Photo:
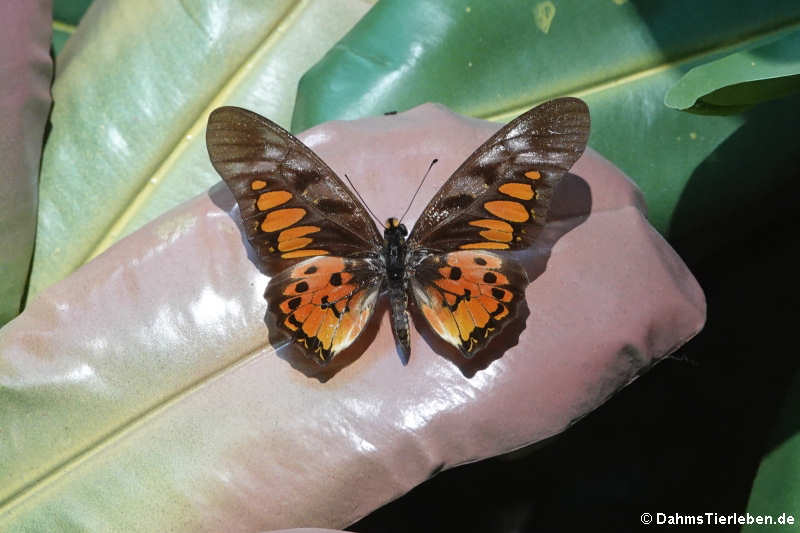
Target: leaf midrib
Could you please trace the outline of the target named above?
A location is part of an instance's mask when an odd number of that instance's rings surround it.
[[[281,37],[306,8],[312,0],[298,0],[283,13],[266,33],[260,44],[251,51],[203,109],[192,124],[180,137],[152,174],[144,179],[142,185],[131,201],[114,220],[97,240],[97,244],[91,250],[79,263],[83,265],[107,249],[120,237],[127,226],[147,205],[150,198],[163,182],[181,156],[204,130],[209,114],[217,107],[222,106],[250,72],[250,67],[270,52],[279,41]]]

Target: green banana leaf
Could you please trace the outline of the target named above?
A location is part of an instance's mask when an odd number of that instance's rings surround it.
[[[507,121],[537,103],[561,95],[579,96],[589,103],[594,127],[589,144],[615,163],[641,186],[648,204],[650,222],[673,241],[704,253],[725,240],[732,228],[741,228],[743,213],[756,213],[792,174],[796,160],[792,141],[800,115],[798,100],[783,101],[754,113],[731,117],[703,117],[670,110],[663,103],[665,93],[692,67],[797,29],[800,24],[800,3],[793,0],[776,0],[768,5],[755,0],[738,2],[734,11],[726,0],[602,1],[571,0],[530,2],[520,0],[486,3],[457,0],[416,1],[383,0],[301,80],[292,127],[297,131],[330,119],[349,118],[405,109],[426,101],[441,102],[460,112],[497,121]],[[703,235],[713,230],[716,234],[711,247]],[[762,218],[747,216],[748,229]]]
[[[762,460],[755,478],[747,507],[749,514],[778,517],[783,513],[793,516],[796,529],[800,521],[797,511],[800,500],[800,485],[797,474],[800,469],[800,416],[797,409],[800,404],[800,376],[796,376],[780,417],[767,448],[767,452]],[[764,531],[765,530],[774,531],[777,527],[752,524],[744,526],[742,532]],[[796,256],[786,254],[789,263]]]
[[[24,294],[34,245],[37,201],[38,174],[42,143],[50,102],[49,86],[52,74],[52,62],[49,55],[50,31],[50,15],[48,2],[4,2],[0,7],[0,109],[0,217],[0,327],[19,313]]]
[[[54,54],[58,55],[69,37],[73,33],[81,18],[93,0],[53,0],[52,10],[53,16],[53,29],[52,42]]]
[[[672,108],[702,114],[717,114],[722,115],[740,112],[762,102],[778,99],[800,92],[800,31],[795,31],[772,43],[739,52],[691,69],[665,96],[665,104]]]
[[[219,179],[210,166],[201,134],[208,114],[215,107],[230,103],[254,109],[280,123],[289,123],[298,78],[372,6],[366,0],[314,1],[277,0],[267,4],[256,0],[238,0],[222,4],[212,0],[205,0],[188,4],[156,1],[132,2],[113,0],[92,5],[59,57],[53,91],[54,107],[51,119],[53,127],[43,155],[37,238],[29,290],[31,295],[63,277],[125,235],[174,206],[208,188]]]

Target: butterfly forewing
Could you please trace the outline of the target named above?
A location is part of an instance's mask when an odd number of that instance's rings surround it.
[[[237,107],[221,107],[210,114],[207,132],[207,144],[212,164],[232,191],[239,206],[247,237],[268,268],[279,271],[312,256],[342,256],[357,255],[373,251],[380,246],[381,237],[367,212],[330,168],[306,146],[284,129],[258,114]]]
[[[589,133],[590,123],[588,109],[584,102],[575,98],[562,98],[542,104],[517,118],[502,128],[471,155],[452,175],[423,211],[409,238],[410,245],[433,250],[445,251],[477,249],[496,250],[513,250],[529,247],[546,221],[554,188],[563,174],[567,172],[584,151]]]

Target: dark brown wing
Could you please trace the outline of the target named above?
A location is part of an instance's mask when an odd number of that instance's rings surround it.
[[[210,114],[206,136],[207,146],[212,164],[231,190],[237,201],[248,238],[267,267],[274,271],[283,270],[296,263],[313,256],[326,255],[346,257],[361,255],[380,247],[382,240],[379,232],[365,209],[329,167],[306,146],[283,128],[256,113],[236,107],[221,107]]]
[[[570,169],[584,151],[590,130],[590,120],[587,105],[577,98],[561,98],[544,103],[520,116],[502,128],[470,156],[454,173],[426,207],[409,236],[411,246],[446,252],[462,249],[514,250],[529,246],[545,223],[553,191],[561,176]]]

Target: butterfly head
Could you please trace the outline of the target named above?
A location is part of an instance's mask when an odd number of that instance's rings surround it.
[[[398,234],[404,238],[408,235],[407,228],[396,217],[388,218],[385,224],[385,230],[384,234],[387,238],[390,235],[396,235]]]

